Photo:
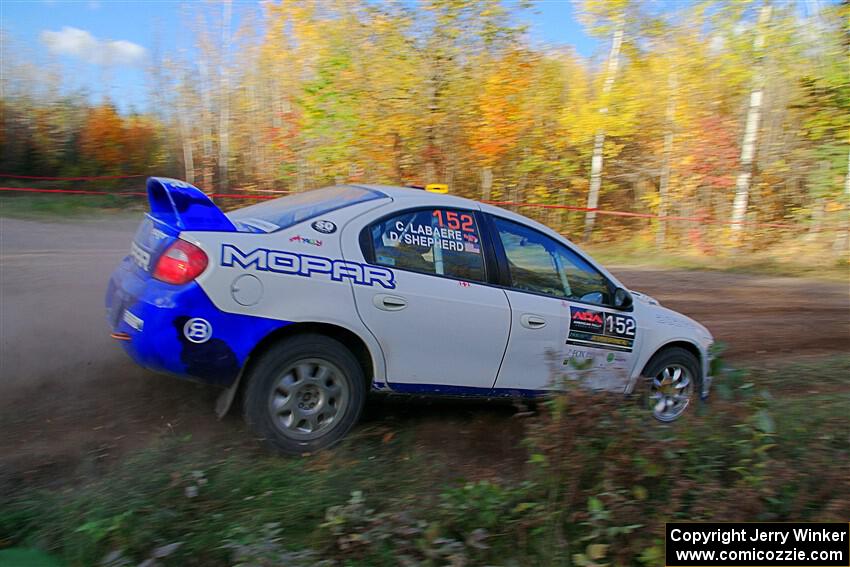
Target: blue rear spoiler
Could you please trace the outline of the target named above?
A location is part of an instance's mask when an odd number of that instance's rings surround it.
[[[180,231],[211,231],[234,232],[238,230],[227,216],[202,191],[188,183],[180,180],[160,177],[150,177],[147,181],[147,189],[151,211],[150,216]]]

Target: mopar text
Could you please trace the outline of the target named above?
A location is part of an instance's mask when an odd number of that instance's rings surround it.
[[[245,252],[230,244],[222,244],[221,265],[225,267],[238,267],[276,273],[311,277],[316,274],[325,274],[335,281],[350,280],[357,284],[372,286],[377,284],[389,289],[395,289],[394,275],[390,270],[382,267],[366,265],[355,262],[270,249],[258,248]]]

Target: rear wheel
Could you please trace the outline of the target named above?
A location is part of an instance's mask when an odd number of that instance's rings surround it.
[[[650,380],[648,398],[648,405],[655,418],[663,422],[672,422],[682,415],[690,404],[699,388],[700,376],[698,360],[693,354],[683,348],[673,347],[656,354],[647,366],[644,373]]]
[[[290,338],[274,346],[264,354],[251,371],[244,401],[245,418],[252,430],[274,449],[287,454],[299,454],[317,451],[328,447],[341,440],[359,418],[366,397],[366,386],[364,374],[356,358],[344,345],[333,339],[322,335],[309,334]]]

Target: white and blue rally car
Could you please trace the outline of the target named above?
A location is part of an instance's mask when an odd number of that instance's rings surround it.
[[[470,200],[408,188],[368,185],[342,185],[292,195],[224,213],[200,190],[183,181],[151,177],[147,183],[151,210],[139,227],[130,251],[111,277],[105,301],[113,335],[137,363],[147,368],[226,387],[217,410],[224,414],[239,391],[249,426],[276,449],[290,454],[321,450],[342,438],[357,420],[369,390],[413,394],[496,397],[535,397],[562,388],[565,380],[580,380],[593,388],[628,394],[647,376],[649,407],[657,419],[668,422],[680,416],[697,395],[708,395],[711,335],[701,324],[659,305],[654,299],[630,290],[557,232],[518,214]]]

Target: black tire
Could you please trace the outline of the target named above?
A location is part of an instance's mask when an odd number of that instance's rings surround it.
[[[700,365],[698,359],[688,350],[678,347],[668,347],[655,354],[646,366],[643,374],[647,379],[645,405],[653,412],[653,416],[658,420],[664,422],[675,421],[685,412],[688,406],[698,400],[702,385],[702,378]],[[679,368],[688,373],[691,384],[687,387],[678,388],[675,381],[671,379],[670,384],[673,395],[666,397],[657,388],[657,384],[666,382],[662,379],[662,373],[667,369],[675,369]],[[668,412],[668,397],[673,400],[687,389],[688,398],[683,407],[671,405]],[[663,402],[663,411],[658,410]],[[675,376],[675,371],[667,374]],[[681,384],[681,377],[677,384]],[[662,397],[653,397],[660,394]]]
[[[310,453],[327,448],[340,441],[359,419],[366,397],[366,378],[355,356],[339,341],[323,335],[305,334],[286,339],[271,347],[257,362],[249,372],[243,405],[245,419],[249,426],[268,446],[281,453],[292,455]],[[335,401],[338,408],[330,418],[324,417],[322,408],[329,412]],[[327,380],[319,376],[331,376]],[[338,390],[345,393],[334,394]]]

